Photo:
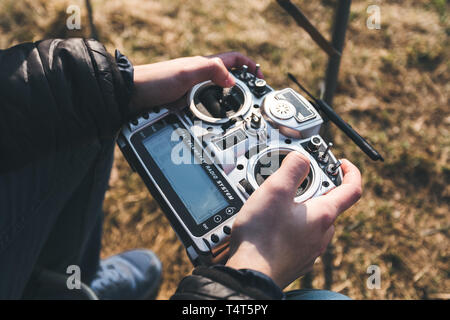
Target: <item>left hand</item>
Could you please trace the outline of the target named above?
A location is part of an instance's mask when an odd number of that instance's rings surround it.
[[[228,70],[234,67],[248,66],[250,72],[255,72],[256,63],[249,58],[237,52],[230,52],[209,56],[201,56],[180,58],[163,62],[139,66],[135,66],[134,77],[134,90],[131,101],[131,108],[133,112],[138,113],[146,109],[175,102],[181,98],[195,85],[204,81],[210,80],[222,87],[231,87],[235,85],[235,82]],[[263,77],[260,70],[257,77]]]

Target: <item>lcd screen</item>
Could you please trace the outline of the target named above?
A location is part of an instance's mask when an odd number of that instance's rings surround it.
[[[224,196],[217,188],[208,174],[202,167],[199,161],[195,161],[190,148],[186,143],[177,139],[172,142],[172,134],[177,127],[169,125],[159,130],[143,140],[142,143],[184,205],[197,224],[200,224],[226,207],[228,203]],[[187,154],[189,161],[180,161],[174,157],[186,157]],[[175,133],[175,137],[179,136]]]

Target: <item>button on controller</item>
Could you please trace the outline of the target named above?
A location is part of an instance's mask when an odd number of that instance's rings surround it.
[[[228,226],[224,226],[223,228],[223,232],[228,235],[232,234],[231,233],[231,228]]]
[[[232,215],[235,211],[236,208],[234,207],[227,207],[225,211],[227,215]]]
[[[211,241],[215,243],[219,242],[220,239],[219,238],[216,234],[212,234],[211,237]]]

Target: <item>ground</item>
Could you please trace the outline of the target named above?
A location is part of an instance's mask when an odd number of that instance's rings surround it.
[[[384,163],[371,161],[343,134],[334,127],[330,128],[337,155],[348,158],[360,168],[364,182],[364,193],[359,203],[339,217],[333,242],[332,289],[356,299],[406,299],[449,298],[449,227],[450,169],[449,102],[450,80],[448,0],[425,1],[413,0],[381,1],[353,1],[337,91],[333,106],[344,119],[371,141],[385,158]],[[292,86],[285,74],[290,71],[317,95],[324,73],[327,57],[296,23],[279,8],[275,1],[263,0],[201,0],[197,1],[91,0],[95,25],[100,39],[111,53],[117,47],[136,64],[149,63],[183,56],[202,55],[234,50],[247,54],[261,64],[267,82],[275,88]],[[136,174],[132,172],[120,153],[116,149],[114,166],[104,205],[105,219],[102,256],[107,256],[128,249],[139,247],[153,249],[160,257],[164,266],[164,279],[158,299],[169,299],[180,280],[191,271],[192,267],[162,212]],[[51,37],[90,36],[90,30],[84,0],[1,0],[0,5],[0,50],[21,42]],[[335,1],[294,1],[328,39]],[[82,14],[81,31],[67,31],[67,7],[72,4],[79,5]],[[381,29],[369,29],[366,24],[368,5],[378,5],[381,13]],[[372,265],[380,266],[381,273],[381,289],[369,289],[367,285],[367,268]],[[324,263],[319,258],[312,275],[314,288],[324,288]],[[289,288],[299,288],[302,281],[296,281]]]

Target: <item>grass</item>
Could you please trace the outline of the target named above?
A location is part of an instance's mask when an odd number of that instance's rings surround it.
[[[333,289],[357,299],[410,299],[445,297],[449,292],[449,230],[450,169],[449,100],[450,84],[448,0],[424,1],[400,0],[393,2],[381,2],[381,30],[366,29],[367,9],[371,1],[353,1],[351,17],[334,106],[341,116],[373,143],[386,159],[385,163],[373,163],[336,128],[331,127],[336,154],[348,158],[361,169],[364,181],[364,195],[358,204],[338,218],[333,246]],[[324,74],[327,58],[307,35],[271,0],[228,1],[204,0],[195,1],[92,0],[95,21],[101,40],[111,52],[117,47],[136,64],[148,63],[188,55],[206,55],[222,51],[237,50],[249,55],[261,64],[267,81],[275,88],[290,86],[285,72],[294,73],[308,88],[317,93]],[[106,256],[135,247],[152,248],[164,263],[165,277],[159,299],[169,298],[179,282],[192,268],[182,248],[157,204],[149,195],[139,177],[131,171],[120,153],[116,151],[114,167],[104,205],[105,225],[102,255]],[[51,37],[90,36],[84,1],[4,0],[0,4],[0,48],[6,48],[17,43]],[[295,1],[322,33],[329,34],[334,1]],[[69,32],[65,27],[67,4],[79,4],[82,9],[82,30]],[[368,267],[373,264],[381,267],[381,290],[369,290],[366,285]],[[324,286],[323,262],[319,260],[313,272],[313,286],[320,289]],[[289,288],[299,288],[300,282],[296,281]]]

